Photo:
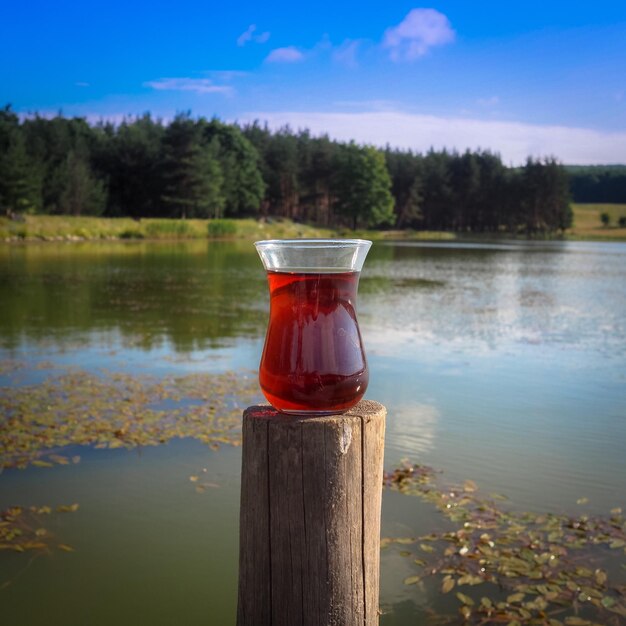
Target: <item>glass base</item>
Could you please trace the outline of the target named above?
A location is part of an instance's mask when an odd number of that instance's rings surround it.
[[[320,410],[302,410],[280,409],[273,407],[280,413],[287,416],[302,417],[322,417],[327,416],[340,415],[345,413],[350,409],[330,410],[326,411]]]

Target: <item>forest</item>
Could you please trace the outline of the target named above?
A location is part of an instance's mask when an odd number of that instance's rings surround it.
[[[626,165],[599,165],[594,166],[565,166],[570,179],[570,189],[573,202],[584,203],[626,203]]]
[[[82,117],[19,115],[8,105],[0,110],[0,212],[15,216],[21,213],[184,218],[284,217],[326,226],[357,228],[390,228],[468,232],[555,233],[570,227],[572,191],[592,197],[604,183],[603,175],[617,190],[615,198],[621,198],[626,172],[597,171],[592,185],[588,168],[566,168],[553,158],[528,159],[522,167],[507,167],[498,154],[485,150],[459,152],[430,150],[426,153],[345,143],[287,127],[273,131],[260,122],[242,125],[180,113],[167,123],[146,113],[115,124],[105,120],[92,124]]]

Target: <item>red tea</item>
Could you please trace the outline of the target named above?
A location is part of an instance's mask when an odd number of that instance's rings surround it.
[[[270,319],[260,369],[260,384],[266,398],[277,409],[286,412],[339,413],[355,405],[364,395],[368,382],[368,370],[355,311],[359,272],[327,273],[303,273],[268,271],[270,298]]]

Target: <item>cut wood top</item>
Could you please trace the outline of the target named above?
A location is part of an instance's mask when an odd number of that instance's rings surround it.
[[[386,408],[378,402],[370,400],[361,400],[357,405],[345,413],[341,414],[326,416],[314,416],[292,415],[281,413],[269,405],[256,405],[248,407],[244,412],[244,419],[251,419],[275,422],[297,423],[302,422],[318,422],[322,423],[327,422],[335,423],[347,419],[361,418],[367,422],[373,419],[384,419],[386,414]]]

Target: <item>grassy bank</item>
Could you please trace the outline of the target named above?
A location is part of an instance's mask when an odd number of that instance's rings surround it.
[[[192,219],[184,220],[144,218],[139,221],[128,218],[108,218],[61,216],[26,216],[23,222],[12,221],[6,218],[0,218],[0,241],[39,241],[134,239],[170,239],[231,238],[252,239],[269,236],[276,237],[320,237],[331,236],[333,231],[285,221],[266,223],[251,219],[233,220],[208,220]]]
[[[201,238],[253,240],[273,238],[303,238],[347,236],[374,239],[455,239],[454,234],[442,232],[410,231],[355,231],[317,227],[284,219],[257,220],[253,219],[221,220],[206,220],[142,219],[138,221],[128,218],[112,218],[29,215],[21,222],[0,217],[0,242],[41,241],[64,241],[134,239],[197,239]]]
[[[335,229],[323,228],[297,223],[284,219],[256,220],[252,219],[224,220],[201,220],[197,219],[181,220],[148,218],[137,221],[130,218],[107,218],[89,217],[29,215],[24,217],[24,221],[14,221],[4,217],[0,217],[0,242],[39,241],[63,241],[133,239],[198,239],[202,238],[255,240],[268,238],[359,237],[377,240],[384,239],[452,240],[458,238],[455,233],[436,231],[384,231]],[[626,215],[626,204],[574,204],[574,227],[567,232],[567,238],[574,240],[626,240],[626,228],[617,227],[619,218]],[[610,226],[603,226],[600,219],[602,212],[610,215]]]

